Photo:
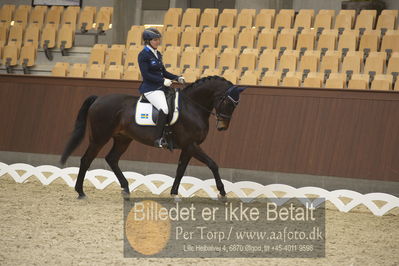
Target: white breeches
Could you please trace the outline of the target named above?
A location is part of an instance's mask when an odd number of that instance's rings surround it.
[[[165,95],[163,91],[159,90],[154,90],[156,91],[151,91],[143,94],[145,95],[145,96],[148,100],[156,109],[160,111],[161,110],[165,113],[163,114],[168,114],[168,108]]]

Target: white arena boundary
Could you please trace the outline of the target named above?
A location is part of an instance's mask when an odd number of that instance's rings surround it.
[[[226,193],[233,193],[238,197],[244,200],[253,199],[261,196],[275,200],[280,205],[290,198],[296,198],[301,199],[302,203],[311,202],[306,195],[312,195],[312,199],[317,195],[319,199],[313,200],[313,206],[317,207],[321,203],[326,200],[330,201],[340,212],[348,212],[357,206],[362,204],[368,208],[374,215],[381,216],[393,209],[399,206],[399,198],[389,194],[383,193],[374,193],[362,194],[354,191],[342,189],[331,191],[316,187],[306,187],[296,188],[282,184],[277,184],[263,185],[255,182],[245,181],[237,182],[233,183],[227,180],[223,180],[225,187]],[[17,183],[24,183],[32,176],[36,177],[43,185],[50,185],[54,180],[62,178],[69,187],[74,187],[76,181],[69,175],[78,175],[79,167],[58,168],[50,165],[44,165],[35,167],[28,164],[18,163],[10,165],[0,162],[0,177],[6,174],[10,175]],[[123,173],[129,182],[129,190],[133,191],[143,184],[152,193],[158,195],[171,188],[174,180],[172,177],[160,174],[153,174],[145,176],[138,173],[128,171]],[[191,197],[197,192],[202,190],[212,198],[217,198],[217,193],[214,179],[203,180],[189,176],[184,176],[180,184],[189,184],[189,190],[180,185],[179,192],[183,197]],[[91,182],[95,188],[102,190],[111,184],[115,182],[119,185],[119,182],[113,172],[101,169],[87,171],[85,180]],[[284,193],[284,201],[278,201],[279,197],[274,192]],[[346,198],[351,199],[349,203],[345,204],[340,198]],[[374,201],[386,202],[379,208]],[[106,179],[102,182],[96,177],[102,177]],[[16,171],[23,171],[25,172],[21,175]],[[50,174],[47,178],[43,173]],[[246,190],[252,191],[247,194]]]

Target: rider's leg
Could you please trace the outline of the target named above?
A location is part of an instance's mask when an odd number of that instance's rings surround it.
[[[154,143],[154,146],[159,147],[163,147],[167,145],[167,141],[163,138],[163,134],[166,122],[167,122],[168,108],[165,95],[163,91],[161,90],[157,90],[155,91],[149,92],[144,94],[145,96],[148,100],[159,112],[158,119],[156,125],[156,139]]]

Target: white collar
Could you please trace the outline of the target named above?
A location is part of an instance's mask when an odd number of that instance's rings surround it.
[[[150,45],[146,45],[153,53],[156,57],[157,59],[158,57],[157,50],[153,49]]]

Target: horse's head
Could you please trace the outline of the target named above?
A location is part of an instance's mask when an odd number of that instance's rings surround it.
[[[245,88],[236,86],[231,86],[233,87],[228,88],[225,93],[221,96],[215,107],[217,119],[217,129],[220,131],[227,130],[229,126],[230,121],[235,108],[238,104],[239,103],[240,93],[245,90]]]

